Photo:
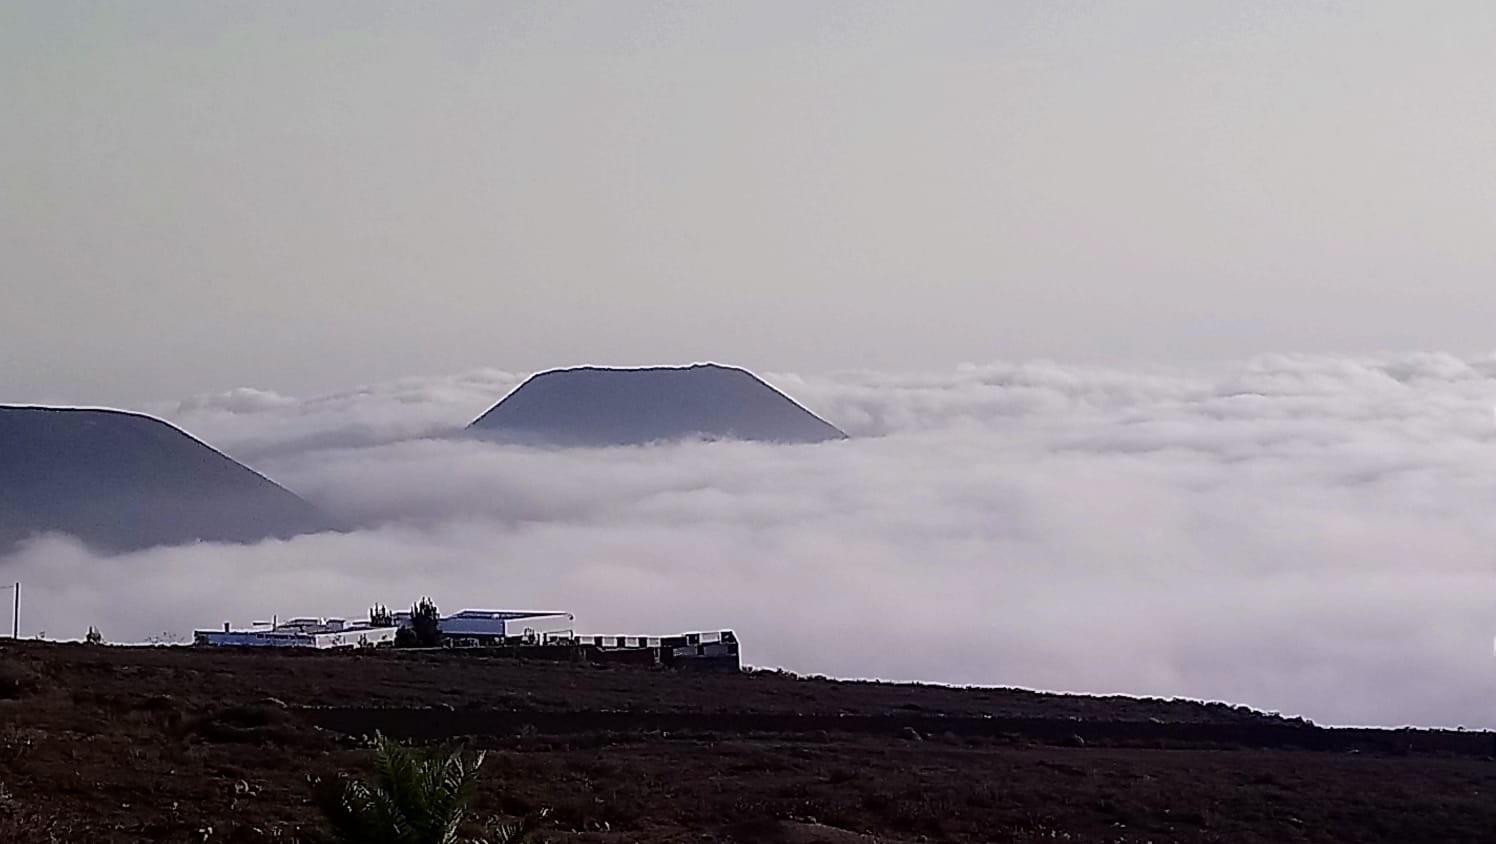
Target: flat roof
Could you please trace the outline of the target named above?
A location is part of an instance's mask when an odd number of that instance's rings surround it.
[[[468,609],[444,616],[442,620],[453,619],[513,620],[529,618],[560,616],[570,617],[572,613],[561,611],[540,611],[486,610]],[[410,611],[400,611],[392,614],[397,618],[407,617],[411,615]]]
[[[569,613],[557,611],[503,611],[481,610],[463,610],[446,618],[507,620],[537,617],[560,616],[569,616]]]

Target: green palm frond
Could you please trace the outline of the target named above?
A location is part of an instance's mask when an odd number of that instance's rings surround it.
[[[491,826],[486,839],[463,839],[460,832],[467,818],[467,807],[475,792],[478,774],[485,757],[482,752],[470,754],[458,746],[419,755],[384,735],[376,734],[373,747],[373,769],[367,783],[344,775],[334,780],[313,782],[316,801],[332,833],[332,840],[341,844],[516,844],[533,831],[544,813],[516,822]]]

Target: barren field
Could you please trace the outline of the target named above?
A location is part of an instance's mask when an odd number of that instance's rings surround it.
[[[309,840],[318,820],[308,798],[307,776],[360,769],[365,759],[362,737],[376,729],[417,742],[457,738],[491,751],[477,805],[482,814],[514,815],[549,807],[543,840],[600,842],[835,842],[1496,841],[1496,765],[1490,733],[1330,730],[1219,704],[1035,694],[1021,691],[839,682],[766,673],[723,675],[534,663],[472,652],[284,653],[21,643],[0,645],[0,842],[241,842]]]

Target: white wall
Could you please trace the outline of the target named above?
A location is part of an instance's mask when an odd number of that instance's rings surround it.
[[[199,631],[197,635],[198,640],[214,646],[327,648],[368,646],[393,642],[398,628],[357,629],[334,633],[289,633],[282,631]]]

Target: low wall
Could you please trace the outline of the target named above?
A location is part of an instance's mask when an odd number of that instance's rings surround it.
[[[460,649],[487,657],[542,660],[547,661],[627,665],[649,667],[665,667],[694,671],[714,671],[735,672],[742,669],[736,646],[706,646],[690,649],[661,646],[626,648],[599,647],[593,644],[551,644],[511,645]],[[698,655],[697,650],[706,652]]]

